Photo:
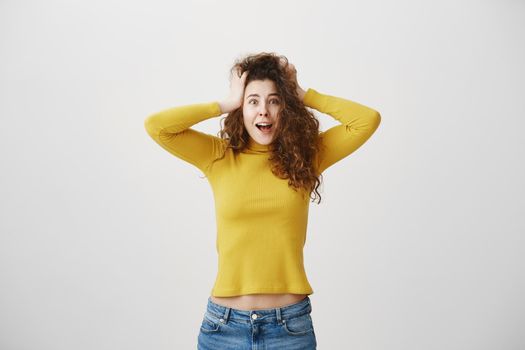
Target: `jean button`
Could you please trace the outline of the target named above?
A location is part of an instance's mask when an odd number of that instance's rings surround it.
[[[252,314],[252,316],[251,316],[253,320],[255,320],[259,317],[258,316],[257,314]]]

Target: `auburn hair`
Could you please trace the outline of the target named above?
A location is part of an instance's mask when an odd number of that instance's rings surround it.
[[[251,81],[268,79],[274,82],[281,99],[281,108],[278,116],[279,120],[272,143],[270,161],[272,173],[282,179],[288,179],[288,185],[295,191],[301,190],[304,197],[307,193],[314,202],[318,197],[318,205],[322,199],[318,190],[323,176],[317,172],[317,159],[319,151],[319,122],[312,111],[308,110],[297,94],[298,87],[296,81],[287,74],[288,60],[285,56],[274,53],[261,52],[263,53],[253,54],[237,60],[229,72],[234,75],[240,67],[239,76],[246,71],[249,71],[245,81],[245,88]],[[224,125],[217,135],[226,141],[227,148],[231,148],[235,155],[241,152],[247,147],[250,137],[244,125],[242,105],[238,108],[228,113],[226,117],[222,118]],[[219,158],[215,159],[213,162],[223,158],[224,154]]]

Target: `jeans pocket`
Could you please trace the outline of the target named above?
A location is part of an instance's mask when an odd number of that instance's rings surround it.
[[[303,335],[314,331],[312,319],[310,313],[307,313],[299,316],[286,319],[283,319],[283,327],[289,335]]]
[[[204,315],[201,325],[200,330],[205,333],[209,333],[218,332],[220,329],[220,322],[217,317],[207,312]]]

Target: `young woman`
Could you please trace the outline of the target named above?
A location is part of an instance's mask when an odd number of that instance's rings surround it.
[[[213,190],[216,212],[217,233],[218,271],[202,321],[198,337],[198,349],[250,349],[254,347],[268,349],[315,349],[317,344],[311,316],[311,302],[309,296],[314,293],[306,275],[303,263],[303,249],[306,239],[309,199],[321,199],[318,189],[324,170],[353,152],[366,142],[380,125],[380,115],[376,110],[350,100],[324,94],[311,88],[305,90],[298,85],[295,67],[284,56],[262,52],[237,61],[231,70],[230,93],[225,100],[174,107],[151,115],[145,120],[145,127],[149,135],[163,148],[177,157],[195,166],[205,174]],[[198,122],[227,113],[218,137],[189,128]],[[307,107],[329,115],[341,123],[321,133],[315,115]]]

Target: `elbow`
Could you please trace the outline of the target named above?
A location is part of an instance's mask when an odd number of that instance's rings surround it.
[[[375,109],[371,115],[371,119],[370,117],[372,129],[375,131],[379,126],[381,122],[381,114],[377,111]]]
[[[154,116],[156,115],[150,115],[144,120],[143,124],[144,128],[149,135],[153,137],[157,136],[158,135],[160,130],[154,120]]]

